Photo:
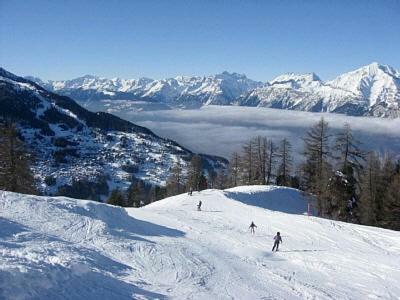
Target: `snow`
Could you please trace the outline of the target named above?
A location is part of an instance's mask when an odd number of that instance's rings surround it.
[[[398,106],[400,98],[399,99],[400,91],[400,77],[399,73],[389,66],[373,63],[351,72],[342,75],[331,81],[327,82],[327,84],[333,87],[339,88],[343,90],[350,91],[367,100],[370,107],[380,102],[386,102],[389,104],[395,104]]]
[[[222,191],[209,190],[171,197],[138,209],[125,209],[94,202],[60,197],[40,197],[0,191],[0,299],[6,299],[379,299],[399,299],[400,295],[400,232],[333,221],[303,215],[307,199],[297,190],[279,187],[247,186]],[[283,243],[278,253],[271,253],[273,235],[278,231],[282,233]],[[247,231],[252,220],[257,226],[255,236]],[[203,211],[196,211],[196,205],[201,199]]]
[[[23,98],[17,100],[31,110],[38,124],[46,124],[50,132],[44,132],[29,120],[19,123],[19,129],[30,150],[35,153],[35,158],[32,168],[40,192],[47,195],[58,195],[61,187],[74,186],[78,182],[98,183],[96,194],[101,194],[100,199],[107,197],[113,188],[127,189],[131,183],[133,176],[137,179],[146,181],[147,184],[158,185],[165,185],[170,169],[177,160],[182,161],[182,167],[186,166],[190,160],[192,153],[176,144],[172,141],[161,138],[149,132],[143,132],[132,129],[123,131],[107,131],[94,127],[89,126],[74,105],[70,106],[55,101],[52,94],[39,87],[0,68],[0,83],[10,83],[9,87],[14,93],[23,90],[34,100],[34,104],[24,103]],[[77,122],[68,122],[63,118],[53,120],[46,117],[46,112],[52,108],[62,115]],[[82,82],[95,84],[99,77],[87,75],[76,80],[75,84]],[[218,162],[212,162],[216,169],[226,168],[226,160],[214,157]],[[135,167],[130,169],[126,168],[128,164]],[[50,179],[52,183],[48,183]]]
[[[138,99],[165,104],[170,108],[197,108],[208,105],[235,105],[265,107],[318,112],[333,112],[359,116],[366,115],[389,117],[400,117],[400,73],[390,66],[373,63],[350,72],[343,74],[332,80],[323,82],[315,73],[300,74],[288,73],[281,75],[270,81],[263,83],[252,80],[241,74],[225,72],[218,74],[204,77],[198,76],[191,77],[183,76],[158,80],[144,78],[136,79],[107,79],[89,75],[66,81],[50,81],[46,83],[37,78],[29,77],[36,82],[59,93],[68,93],[72,90],[87,91],[95,91],[103,98],[118,99],[116,92],[125,93],[131,93],[124,96],[134,103]],[[84,92],[79,95],[81,101],[89,101],[94,94],[90,92],[86,96]]]
[[[124,79],[118,78],[108,79],[90,75],[86,75],[75,79],[62,81],[52,81],[44,82],[38,78],[28,77],[33,80],[38,84],[58,93],[69,92],[72,90],[89,91],[94,91],[102,95],[104,98],[116,96],[116,92],[129,93],[132,100],[143,99],[147,100],[150,98],[161,103],[165,103],[174,107],[192,107],[194,101],[198,107],[204,104],[228,104],[231,100],[240,96],[261,85],[261,83],[248,79],[245,75],[234,73],[224,72],[222,73],[205,77],[201,76],[192,77],[182,76],[171,78],[156,80],[146,78],[134,79]],[[198,98],[193,101],[193,97]]]

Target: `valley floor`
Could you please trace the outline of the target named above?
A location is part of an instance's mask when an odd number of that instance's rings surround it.
[[[222,191],[209,190],[171,197],[139,209],[124,209],[88,201],[65,198],[27,196],[6,192],[0,192],[0,299],[302,299],[400,299],[400,232],[333,221],[303,215],[307,206],[306,199],[296,190],[287,188],[251,186]],[[278,230],[284,239],[279,252],[272,254],[273,237]],[[254,235],[247,230],[252,220],[258,226]],[[201,199],[203,211],[197,211],[196,206]]]

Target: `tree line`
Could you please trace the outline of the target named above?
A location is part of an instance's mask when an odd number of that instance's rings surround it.
[[[204,172],[202,157],[194,154],[189,162],[178,160],[171,168],[165,186],[156,186],[134,179],[127,191],[113,190],[107,202],[111,204],[130,207],[139,207],[167,197],[191,191],[198,191],[209,188],[223,189],[243,185],[267,185],[272,184],[297,188],[304,191],[314,204],[319,216],[339,220],[400,230],[400,161],[388,154],[382,154],[377,151],[365,151],[347,123],[338,133],[333,134],[327,122],[322,119],[308,129],[303,138],[304,144],[303,159],[295,163],[291,142],[286,138],[277,141],[261,136],[252,138],[244,144],[241,151],[232,153],[228,169]],[[1,122],[0,127],[0,189],[29,194],[37,194],[34,177],[30,168],[34,155],[30,153],[17,129],[16,125],[10,122]]]
[[[244,144],[240,153],[233,153],[230,160],[229,175],[229,186],[264,184],[273,184],[292,187],[305,191],[314,205],[319,216],[332,219],[400,230],[400,160],[396,160],[394,156],[387,154],[382,155],[376,151],[367,151],[362,149],[362,145],[355,136],[349,124],[345,124],[343,128],[338,133],[333,134],[327,122],[323,118],[307,130],[304,137],[303,160],[295,164],[292,154],[292,146],[287,138],[283,138],[278,142],[259,136],[251,139]]]

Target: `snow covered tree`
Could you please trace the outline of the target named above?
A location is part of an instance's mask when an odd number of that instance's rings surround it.
[[[288,139],[284,138],[281,142],[279,146],[279,150],[278,151],[277,156],[279,160],[279,165],[277,175],[277,185],[287,186],[291,186],[291,176],[290,174],[292,166],[292,155],[291,157],[292,146]]]
[[[34,178],[30,168],[32,157],[32,155],[28,152],[24,143],[18,136],[18,131],[15,124],[5,123],[0,128],[0,189],[27,194],[36,194],[37,192],[35,187]]]

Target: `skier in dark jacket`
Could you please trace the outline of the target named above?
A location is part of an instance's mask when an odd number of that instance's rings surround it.
[[[197,206],[197,210],[200,211],[201,211],[202,200],[201,202],[200,200]]]
[[[250,232],[253,234],[255,234],[255,228],[257,228],[257,227],[254,223],[253,221],[252,221],[249,227],[250,228]]]
[[[280,233],[281,232],[277,232],[276,236],[274,238],[274,245],[272,249],[273,252],[276,248],[276,252],[277,250],[278,252],[279,244],[282,243],[282,239]]]

